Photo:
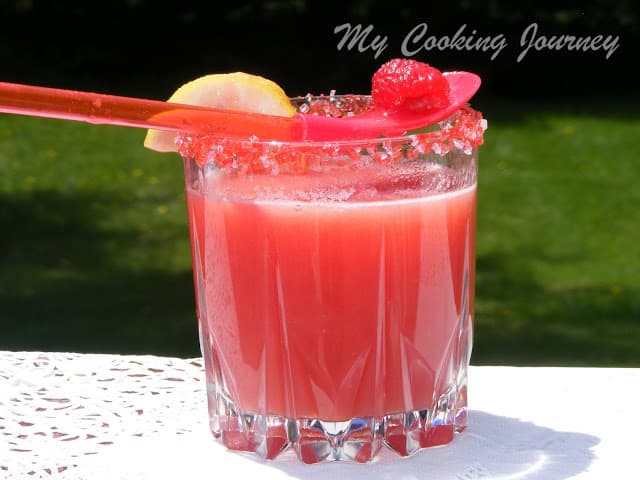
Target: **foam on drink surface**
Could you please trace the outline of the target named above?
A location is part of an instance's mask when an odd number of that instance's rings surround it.
[[[242,176],[229,176],[219,170],[211,168],[205,169],[200,172],[197,190],[207,197],[236,202],[311,202],[334,203],[365,203],[420,198],[454,192],[475,185],[475,163],[470,161],[468,166],[457,170],[447,167],[425,162],[387,167],[375,166],[359,170],[347,170],[339,172],[302,175],[292,175],[284,174],[273,176],[264,175]]]

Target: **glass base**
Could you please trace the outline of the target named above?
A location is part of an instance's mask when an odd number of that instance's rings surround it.
[[[300,460],[309,464],[334,461],[348,461],[361,463],[370,462],[382,447],[387,447],[402,456],[408,456],[424,448],[443,445],[452,441],[455,433],[463,431],[466,427],[467,406],[466,397],[466,375],[463,380],[439,397],[436,407],[377,417],[354,418],[339,422],[308,418],[289,418],[273,415],[260,415],[238,411],[234,403],[221,394],[210,396],[215,390],[215,385],[208,385],[211,431],[228,449],[253,452],[266,459],[273,459],[286,450],[293,449]]]

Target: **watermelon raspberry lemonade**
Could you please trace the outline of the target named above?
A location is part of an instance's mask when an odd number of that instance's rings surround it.
[[[198,320],[205,367],[211,431],[230,449],[249,451],[270,459],[291,450],[305,463],[339,460],[368,462],[385,446],[404,456],[430,446],[445,444],[466,427],[467,371],[472,344],[477,153],[487,124],[467,103],[481,83],[478,76],[465,72],[443,72],[415,60],[397,59],[384,64],[373,76],[371,95],[322,96],[291,99],[273,81],[244,73],[208,75],[181,86],[167,102],[163,102],[0,82],[0,112],[147,128],[146,147],[158,151],[179,151],[184,162]]]
[[[184,161],[200,340],[205,363],[211,431],[230,449],[254,452],[271,460],[288,449],[306,463],[336,460],[368,462],[385,446],[405,456],[425,447],[445,444],[466,427],[467,370],[472,343],[477,152],[482,143],[485,124],[480,113],[465,105],[438,125],[402,136],[319,142],[277,142],[258,138],[242,139],[181,135],[174,143]],[[374,108],[396,113],[436,110],[448,102],[448,82],[436,68],[411,60],[392,60],[373,75],[372,96],[309,96],[282,102],[282,91],[264,85],[247,97],[237,93],[253,87],[254,78],[215,76],[185,89],[173,100],[187,104],[198,91],[198,102],[215,106],[207,96],[226,107],[233,96],[239,109],[258,111],[269,97],[273,115],[292,116],[297,112],[338,117],[359,115]],[[171,150],[169,132],[150,131],[146,146]]]

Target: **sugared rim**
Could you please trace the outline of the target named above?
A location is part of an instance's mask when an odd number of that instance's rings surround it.
[[[424,142],[452,142],[457,140],[464,143],[471,143],[472,148],[482,145],[487,124],[481,113],[466,104],[446,119],[436,124],[401,135],[363,139],[345,140],[329,140],[325,141],[303,140],[288,141],[276,140],[264,140],[257,137],[244,139],[230,138],[224,138],[213,135],[206,135],[196,136],[185,134],[178,143],[178,147],[185,142],[199,141],[212,145],[215,141],[228,143],[275,144],[297,148],[321,147],[326,145],[337,146],[363,146],[379,144],[383,142],[392,143],[413,141]],[[312,100],[333,102],[348,99],[361,99],[371,104],[371,97],[367,95],[310,95],[290,98],[291,102],[300,110],[300,106],[296,103],[308,102]],[[363,109],[345,116],[355,115],[365,110]]]
[[[323,165],[356,165],[374,163],[387,165],[415,160],[426,155],[444,156],[450,153],[472,155],[475,149],[482,144],[486,123],[481,113],[466,105],[458,110],[448,118],[434,126],[435,130],[398,136],[368,139],[328,141],[284,141],[262,140],[257,138],[243,139],[222,138],[214,136],[179,136],[177,143],[178,151],[184,159],[192,158],[202,166],[213,162],[218,168],[227,168],[241,173],[277,174],[285,171],[295,173],[303,173],[315,168],[308,162],[314,162]],[[334,100],[329,97],[302,97],[308,99]]]

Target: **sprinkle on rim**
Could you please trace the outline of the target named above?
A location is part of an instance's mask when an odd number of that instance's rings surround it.
[[[208,136],[195,137],[181,136],[178,143],[180,156],[192,159],[203,168],[207,163],[230,174],[241,175],[273,175],[286,174],[303,175],[326,170],[328,166],[334,170],[343,169],[347,170],[373,164],[388,165],[427,160],[428,155],[443,157],[450,154],[472,155],[475,148],[483,144],[487,124],[480,113],[466,105],[432,129],[399,137],[381,138],[354,141],[281,143],[251,139],[224,139]],[[309,110],[314,110],[313,101],[322,102],[321,110],[326,111],[326,97],[309,98]],[[370,103],[366,97],[359,97],[366,103]],[[351,107],[352,102],[344,102]]]
[[[169,98],[168,102],[211,107],[289,117],[293,116],[296,112],[285,92],[274,82],[259,76],[237,72],[236,73],[207,75],[196,79],[183,85]],[[161,152],[176,152],[176,132],[149,129],[143,145],[149,149]]]

